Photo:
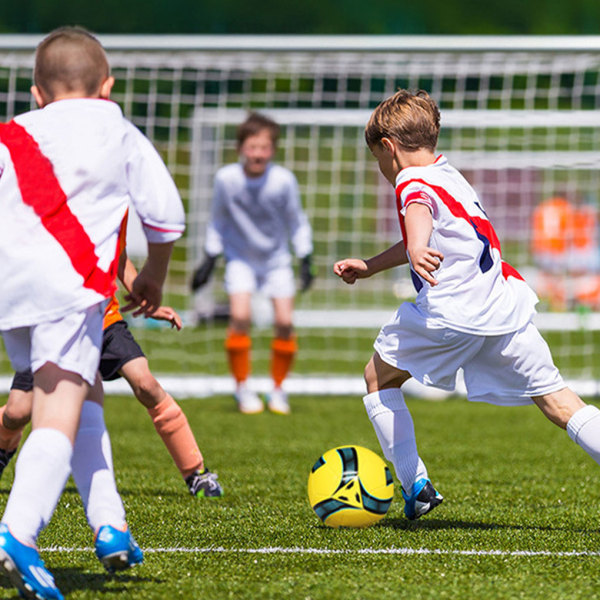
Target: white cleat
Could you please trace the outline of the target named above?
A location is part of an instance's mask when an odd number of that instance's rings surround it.
[[[290,414],[290,406],[288,401],[287,394],[280,388],[275,388],[269,396],[268,401],[268,409],[272,412],[277,414],[286,415]]]
[[[245,382],[241,382],[238,386],[235,393],[235,398],[237,402],[239,411],[244,414],[256,414],[262,412],[264,409],[264,404],[258,395],[252,390],[248,388]]]

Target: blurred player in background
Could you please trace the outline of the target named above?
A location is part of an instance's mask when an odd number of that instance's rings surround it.
[[[59,599],[63,597],[40,557],[35,543],[41,530],[48,524],[70,473],[78,487],[90,526],[95,533],[95,553],[109,571],[123,569],[143,561],[143,554],[128,530],[122,502],[115,485],[110,444],[103,417],[101,384],[97,376],[102,340],[102,324],[107,297],[113,296],[120,253],[119,236],[130,202],[142,221],[148,244],[148,260],[135,280],[123,311],[138,307],[134,314],[150,315],[159,308],[173,244],[184,231],[184,210],[174,182],[153,145],[125,118],[117,104],[108,101],[114,83],[103,47],[89,32],[78,28],[62,28],[49,34],[37,47],[32,92],[39,109],[22,114],[0,128],[0,330],[13,367],[17,373],[29,369],[34,373],[32,429],[18,457],[13,484],[0,525],[0,566],[24,598]]]
[[[282,384],[291,367],[297,348],[293,327],[293,312],[295,287],[289,243],[300,260],[301,291],[307,290],[313,281],[312,260],[312,231],[301,204],[296,178],[288,169],[272,163],[279,135],[279,125],[263,115],[253,113],[239,127],[236,133],[240,162],[222,167],[216,174],[211,218],[207,226],[204,260],[194,274],[192,289],[197,290],[209,280],[219,254],[225,255],[225,288],[229,297],[230,319],[225,345],[231,370],[236,382],[236,398],[240,412],[248,414],[261,412],[264,408],[263,402],[247,385],[250,369],[250,353],[251,297],[254,292],[261,291],[273,301],[275,337],[272,342],[271,370],[273,389],[268,398],[268,409],[279,414],[289,414],[290,406]]]
[[[408,262],[417,295],[415,303],[403,303],[391,320],[382,327],[374,345],[376,351],[364,371],[368,392],[363,401],[386,457],[392,462],[402,485],[406,517],[416,519],[438,506],[443,497],[435,490],[417,450],[413,422],[400,387],[412,376],[424,384],[454,390],[458,368],[463,368],[468,400],[511,406],[535,403],[549,420],[564,429],[596,462],[600,463],[600,409],[585,403],[566,386],[554,364],[548,346],[532,322],[537,298],[516,270],[502,261],[499,241],[473,189],[444,156],[435,154],[440,124],[439,108],[425,92],[412,93],[402,90],[381,103],[374,111],[365,130],[367,144],[377,160],[382,174],[395,187],[403,240],[371,259],[344,259],[334,264],[334,272],[348,284]]]
[[[207,468],[185,414],[171,395],[166,392],[150,371],[147,358],[134,338],[120,312],[117,298],[113,296],[106,308],[103,325],[103,339],[99,370],[103,381],[111,381],[122,377],[126,379],[138,400],[147,410],[159,435],[184,479],[191,494],[197,497],[221,497],[223,492],[216,475]],[[33,395],[33,374],[30,370],[14,374],[7,404],[0,408],[0,476],[16,451],[25,426],[30,420]],[[135,267],[123,251],[119,268],[119,278],[129,292],[137,274]],[[179,316],[171,307],[161,306],[151,314],[151,318],[169,322],[179,331],[183,325]]]

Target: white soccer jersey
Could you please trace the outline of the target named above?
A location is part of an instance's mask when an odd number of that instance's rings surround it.
[[[445,327],[477,335],[497,335],[519,330],[533,317],[538,298],[516,270],[502,260],[498,238],[480,203],[475,191],[459,172],[449,165],[445,157],[439,156],[434,164],[423,167],[408,167],[399,173],[396,180],[396,198],[405,241],[404,215],[407,207],[415,201],[430,207],[433,219],[433,228],[429,245],[443,253],[444,259],[434,276],[439,282],[437,286],[432,286],[420,278],[411,267],[411,275],[417,292],[416,305],[432,326]]]
[[[73,311],[82,310],[113,294],[118,258],[118,240],[120,228],[130,202],[142,221],[148,241],[162,243],[176,240],[184,231],[184,211],[178,192],[162,160],[151,144],[123,115],[118,105],[110,101],[95,99],[68,99],[52,103],[42,109],[26,113],[5,124],[0,124],[0,317],[0,329],[5,330],[58,319]]]
[[[271,163],[262,176],[255,178],[247,177],[241,164],[236,163],[220,168],[216,174],[211,218],[207,228],[205,247],[207,253],[214,256],[224,253],[226,260],[240,259],[250,264],[258,264],[267,269],[291,265],[290,241],[296,255],[300,258],[312,253],[312,232],[307,218],[302,209],[296,178],[290,170]]]

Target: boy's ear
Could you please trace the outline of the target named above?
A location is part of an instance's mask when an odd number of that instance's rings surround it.
[[[32,85],[30,89],[31,93],[34,98],[35,101],[39,108],[43,108],[46,104],[46,103],[45,99],[41,90],[38,86],[34,85]]]
[[[111,92],[113,86],[115,82],[114,76],[110,76],[105,79],[101,85],[99,94],[101,99],[109,99]]]
[[[389,154],[394,155],[396,150],[396,148],[393,142],[390,138],[384,137],[380,140],[380,142],[384,150],[388,152]]]

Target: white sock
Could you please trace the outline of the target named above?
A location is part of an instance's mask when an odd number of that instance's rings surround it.
[[[12,534],[22,543],[34,546],[41,530],[48,524],[64,488],[70,472],[70,464],[72,453],[71,443],[67,436],[57,430],[49,428],[41,428],[32,431],[23,445],[16,463],[14,480],[2,521],[8,526]]]
[[[383,390],[366,395],[363,399],[368,416],[372,423],[385,456],[393,465],[404,490],[410,493],[414,482],[421,478],[428,478],[427,469],[418,454],[412,418],[405,403],[402,391],[398,388]]]
[[[580,446],[600,465],[600,410],[596,407],[592,405],[587,405],[573,414],[567,424],[567,432],[571,439]]]
[[[95,533],[101,525],[110,525],[122,529],[125,525],[125,512],[121,498],[117,490],[115,482],[110,441],[103,417],[103,408],[97,403],[90,401],[85,401],[83,405],[78,433],[76,439],[71,462],[73,478],[79,491],[90,527]]]

